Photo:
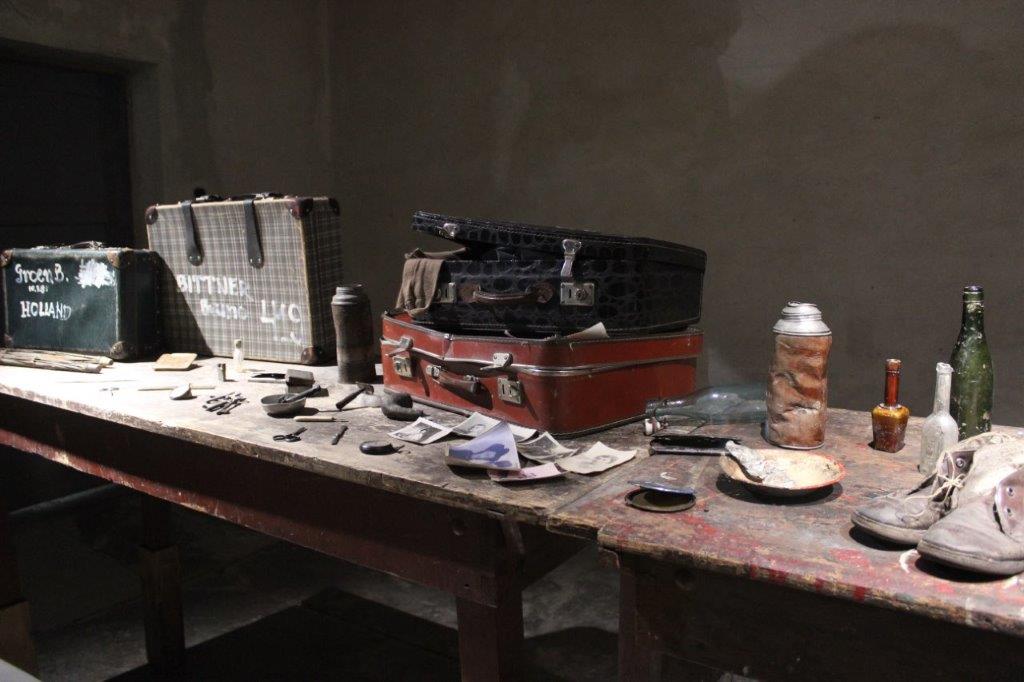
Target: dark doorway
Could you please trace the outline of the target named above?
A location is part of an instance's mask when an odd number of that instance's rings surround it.
[[[13,60],[0,57],[0,178],[0,247],[26,247],[44,244],[70,244],[91,239],[113,245],[132,245],[126,88],[123,76]]]
[[[0,248],[64,245],[93,240],[112,245],[132,245],[132,236],[126,84],[124,76],[24,61],[0,55]],[[0,503],[14,509],[96,485],[97,480],[26,454],[0,447]],[[0,334],[5,324],[0,314]]]

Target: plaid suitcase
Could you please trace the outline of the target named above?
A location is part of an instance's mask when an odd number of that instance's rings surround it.
[[[262,194],[228,198],[210,197],[151,207],[146,212],[150,248],[164,260],[161,300],[165,342],[170,350],[230,357],[234,339],[242,339],[246,358],[312,364],[334,357],[333,327],[329,302],[342,276],[341,235],[338,203],[333,199]]]

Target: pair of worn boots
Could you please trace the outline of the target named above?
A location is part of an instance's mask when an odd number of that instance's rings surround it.
[[[993,575],[1012,575],[1024,571],[1024,439],[999,434],[985,433],[962,441],[944,451],[939,458],[934,472],[913,489],[898,491],[876,498],[856,510],[851,517],[854,525],[872,535],[893,543],[917,547],[919,553],[929,559],[956,568]]]

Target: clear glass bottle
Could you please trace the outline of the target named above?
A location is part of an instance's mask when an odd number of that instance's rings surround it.
[[[898,402],[898,397],[901,367],[901,359],[887,359],[886,364],[886,382],[883,402],[877,405],[872,411],[872,423],[874,439],[871,445],[874,449],[889,452],[897,452],[904,447],[905,433],[910,414],[909,409]]]
[[[962,322],[958,338],[949,364],[953,367],[951,398],[951,413],[958,426],[960,440],[991,430],[991,415],[994,379],[993,365],[984,330],[984,292],[981,286],[973,285],[964,288]]]
[[[238,373],[242,373],[245,372],[245,362],[241,339],[235,339],[233,343],[233,349],[232,358],[233,370]]]
[[[921,447],[918,468],[921,473],[931,474],[942,451],[958,442],[958,426],[950,413],[950,399],[953,368],[947,363],[936,363],[936,379],[933,411],[925,420],[922,427]]]

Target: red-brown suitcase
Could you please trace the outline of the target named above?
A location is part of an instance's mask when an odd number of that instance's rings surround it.
[[[410,393],[416,401],[464,413],[476,411],[490,416],[564,436],[578,435],[636,420],[644,415],[647,400],[686,394],[694,389],[696,365],[704,337],[698,329],[642,337],[575,340],[559,337],[548,339],[524,339],[501,336],[455,335],[413,324],[406,315],[383,315],[382,353],[384,382],[386,387]]]

